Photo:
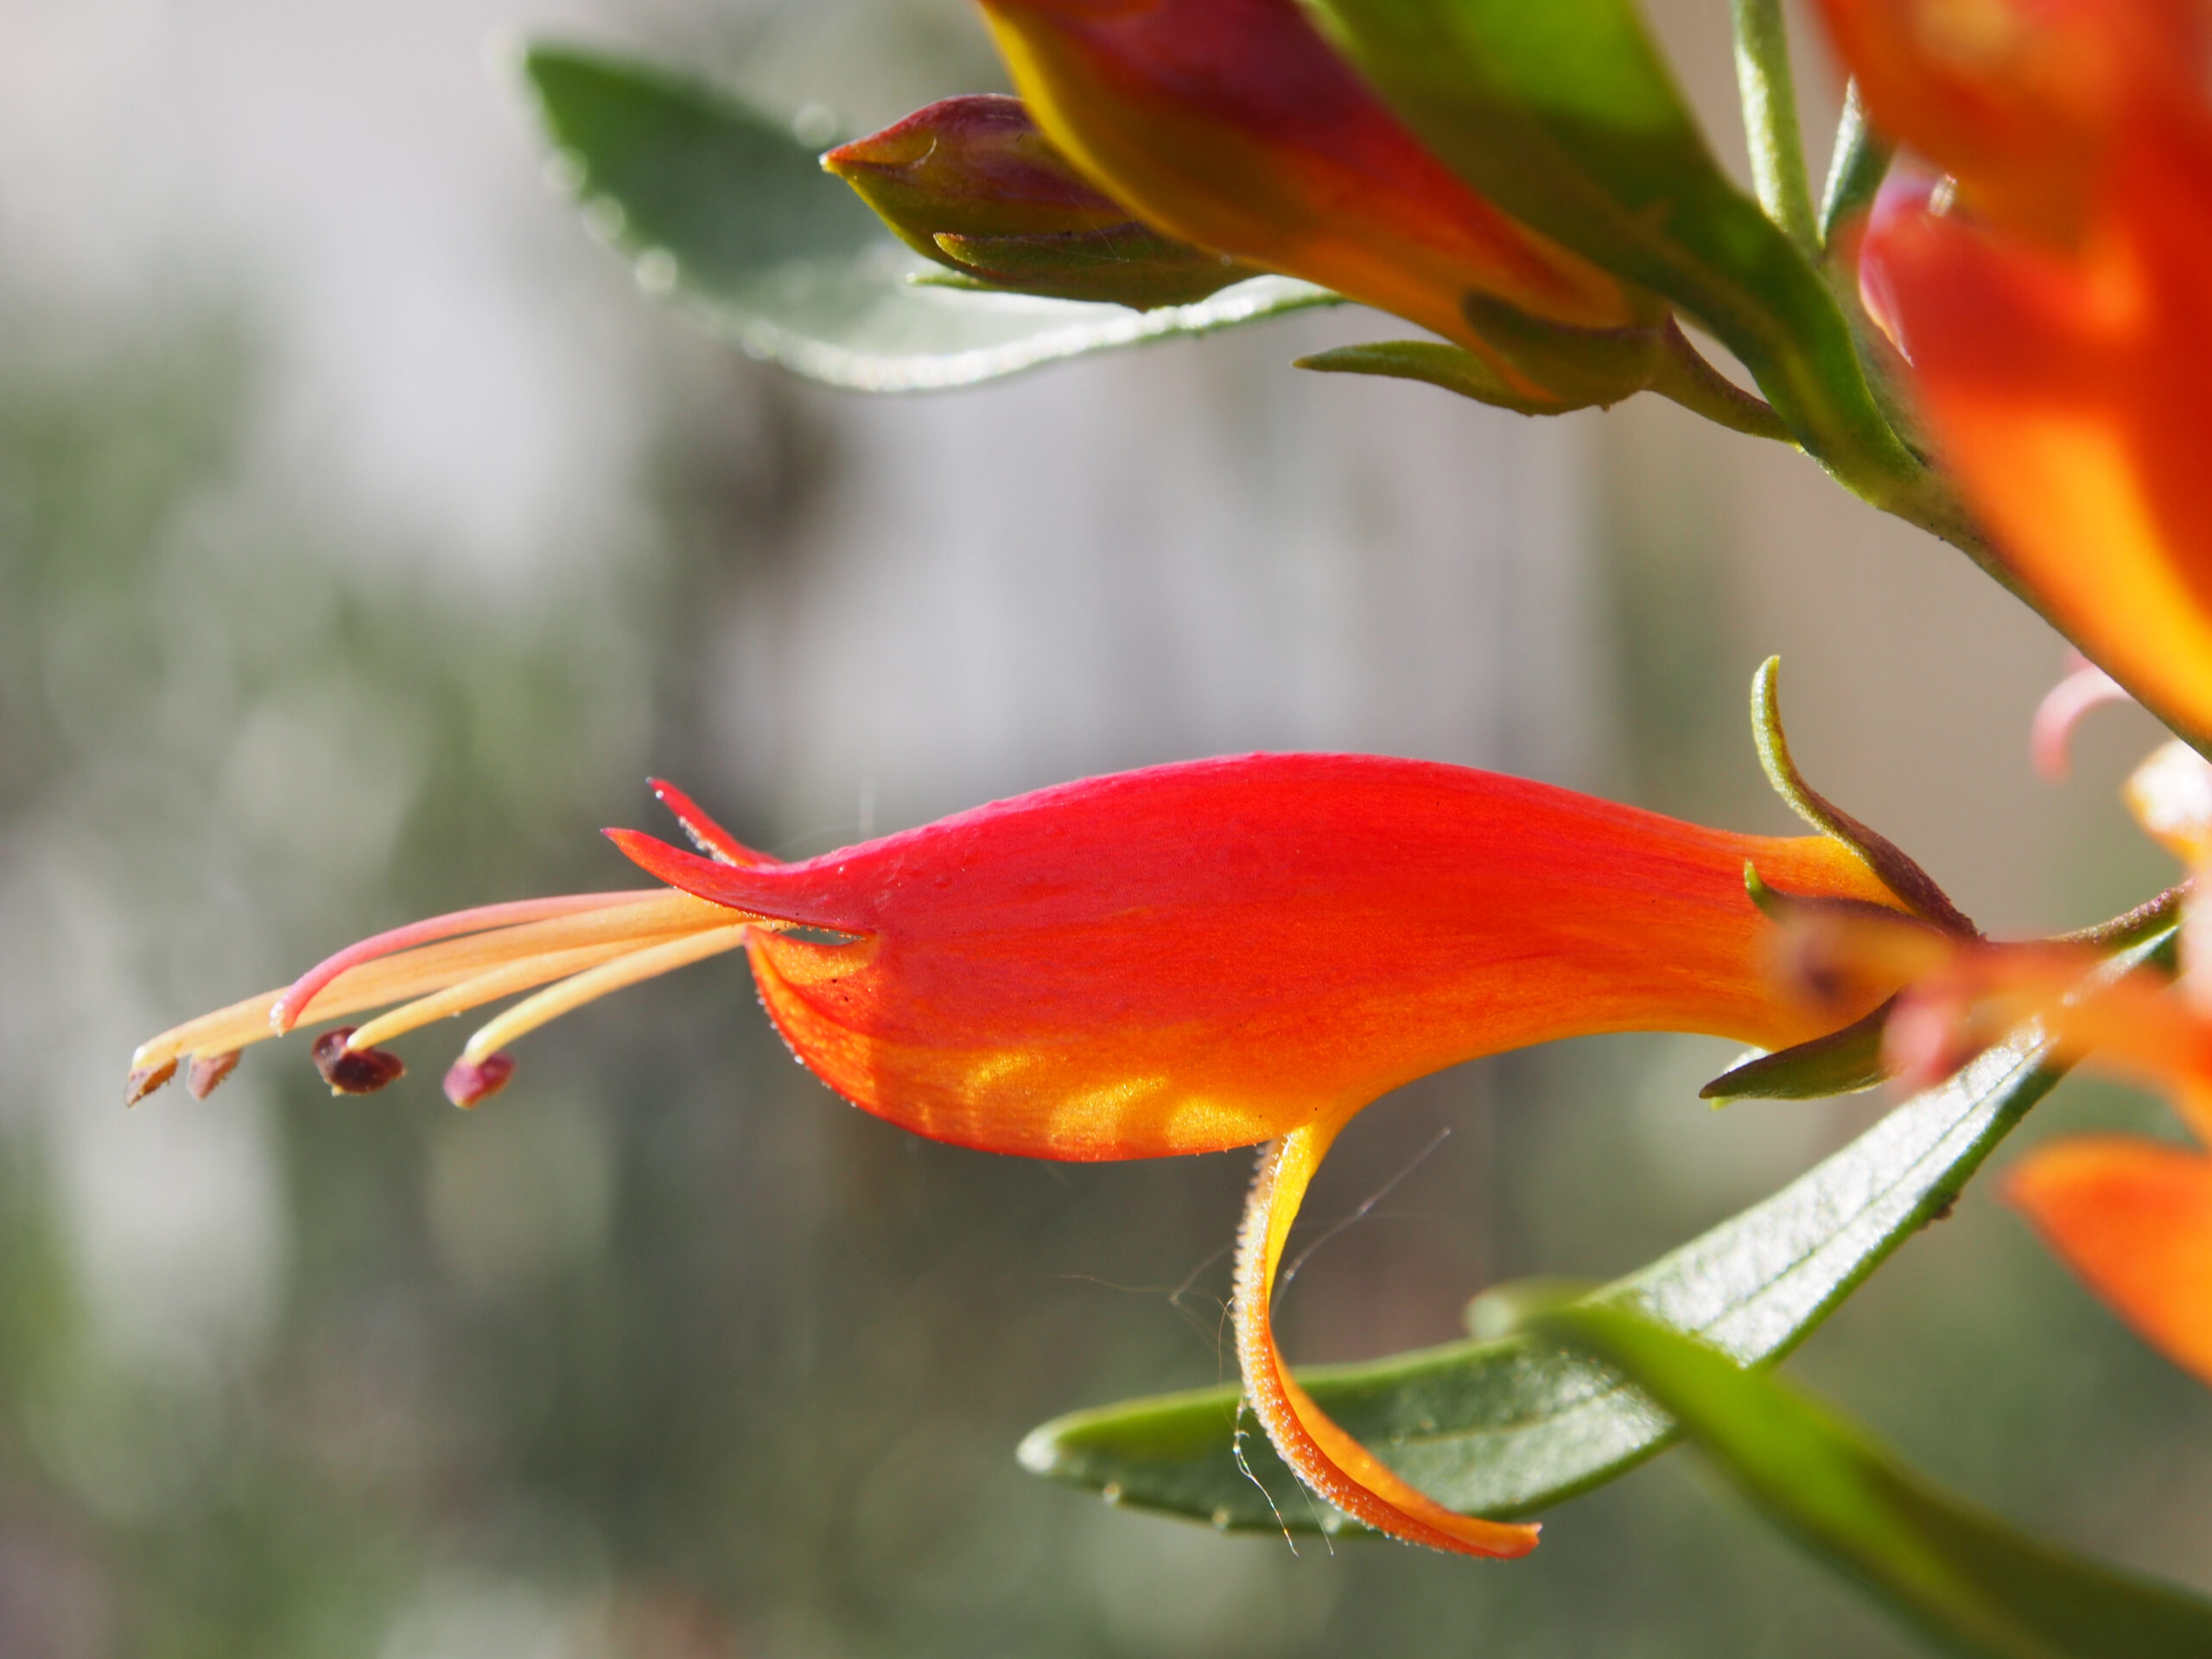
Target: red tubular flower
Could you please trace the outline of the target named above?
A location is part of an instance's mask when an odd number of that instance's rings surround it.
[[[1940,215],[1917,204],[1875,214],[1861,251],[1862,285],[1911,361],[1916,395],[1943,455],[2012,567],[2090,654],[2168,717],[2212,732],[2212,474],[2202,464],[2202,365],[2212,359],[2212,114],[2198,79],[2212,27],[2199,0],[1994,0],[1973,7],[1918,0],[1827,0],[1829,16],[1878,124],[1957,170],[1961,211]]]
[[[1648,321],[1656,307],[1599,268],[1507,216],[1431,156],[1315,31],[1294,0],[982,0],[1018,90],[1052,143],[1140,219],[1185,239],[1258,266],[1311,280],[1493,356],[1465,321],[1461,299],[1474,291],[1570,327],[1608,328]]]
[[[346,951],[293,988],[181,1028],[140,1050],[134,1087],[186,1054],[223,1053],[302,1012],[337,1014],[408,996],[416,1001],[330,1045],[336,1060],[430,1018],[575,971],[493,1020],[465,1048],[455,1096],[470,1099],[513,1037],[604,990],[743,943],[770,1015],[799,1058],[854,1103],[926,1136],[987,1150],[1065,1160],[1131,1159],[1274,1141],[1255,1193],[1237,1266],[1237,1339],[1254,1408],[1294,1470],[1350,1514],[1400,1538],[1473,1554],[1523,1554],[1535,1529],[1458,1516],[1406,1486],[1314,1408],[1280,1363],[1268,1318],[1271,1282],[1307,1179],[1344,1121],[1395,1085],[1471,1057],[1577,1033],[1643,1029],[1703,1031],[1778,1048],[1835,1024],[1776,993],[1765,967],[1775,931],[1745,895],[1745,863],[1792,893],[1896,904],[1857,855],[1825,836],[1777,840],[1712,831],[1525,781],[1433,764],[1351,756],[1260,755],[1166,766],[1046,790],[818,858],[780,864],[740,847],[673,791],[662,790],[705,855],[612,830],[625,853],[678,892],[595,897],[442,918]]]

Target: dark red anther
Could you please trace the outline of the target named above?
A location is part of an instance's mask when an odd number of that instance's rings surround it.
[[[156,1065],[133,1069],[127,1078],[125,1106],[131,1107],[167,1084],[176,1071],[176,1061],[173,1058]]]
[[[195,1099],[204,1099],[229,1076],[240,1061],[240,1052],[234,1050],[226,1052],[194,1055],[187,1074],[186,1088]]]
[[[389,1052],[372,1048],[353,1051],[345,1046],[355,1027],[344,1027],[329,1029],[317,1037],[311,1052],[316,1068],[335,1095],[365,1095],[378,1091],[404,1074],[404,1062]]]
[[[446,1074],[443,1085],[445,1093],[454,1105],[470,1109],[502,1090],[512,1077],[516,1062],[510,1053],[498,1052],[478,1063],[464,1058],[456,1060]]]

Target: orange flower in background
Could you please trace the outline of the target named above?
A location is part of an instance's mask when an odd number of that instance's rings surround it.
[[[2027,1216],[2055,1254],[2150,1344],[2201,1379],[2212,1383],[2212,1156],[2131,1136],[2075,1137],[2037,1150],[2011,1171],[2004,1188],[2006,1197]]]
[[[782,864],[741,847],[673,790],[661,790],[703,854],[611,830],[626,854],[673,889],[496,906],[395,931],[339,954],[292,986],[178,1028],[141,1048],[131,1087],[142,1094],[192,1056],[196,1074],[294,1020],[403,1002],[377,1021],[324,1033],[316,1062],[339,1090],[383,1087],[399,1063],[375,1044],[470,1006],[543,985],[475,1033],[447,1083],[468,1104],[506,1082],[512,1039],[606,991],[742,944],[769,1014],[799,1058],[854,1103],[930,1138],[1001,1153],[1083,1161],[1216,1151],[1274,1140],[1248,1218],[1237,1270],[1237,1337],[1251,1402],[1287,1462],[1334,1503],[1385,1533],[1443,1548],[1512,1555],[1533,1547],[1535,1529],[1458,1516],[1406,1486],[1314,1408],[1279,1363],[1268,1313],[1273,1276],[1307,1181],[1337,1131],[1359,1109],[1396,1085],[1465,1058],[1574,1034],[1643,1029],[1704,1032],[1777,1048],[1818,1035],[1838,1021],[1775,990],[1765,960],[1777,932],[1745,892],[1745,862],[1793,894],[1897,904],[1857,855],[1825,836],[1770,840],[1707,830],[1527,781],[1434,764],[1356,756],[1260,755],[1166,766],[1051,788],[815,859]],[[1870,983],[1840,1014],[1862,1014],[1889,987]]]
[[[1656,302],[1506,215],[1431,156],[1315,31],[1293,0],[982,0],[1019,92],[1052,143],[1143,221],[1207,249],[1325,286],[1492,356],[1462,314],[1462,296],[1475,291],[1558,323],[1599,329],[1650,321]]]
[[[2068,941],[2018,946],[1965,940],[1860,912],[1793,917],[1792,960],[1816,974],[1823,965],[1885,973],[1905,983],[1885,1027],[1886,1059],[1904,1087],[1933,1084],[2022,1023],[2033,1019],[2061,1056],[2166,1096],[2200,1144],[2212,1148],[2212,981],[2203,931],[2212,912],[2196,892],[2181,889],[2157,904],[2164,920],[2180,913],[2179,982],[2145,967],[2116,977],[2102,950]],[[2004,1192],[2075,1275],[2157,1349],[2212,1383],[2212,1155],[2139,1137],[2101,1135],[2063,1139],[2034,1147],[2007,1172]],[[2125,798],[2145,830],[2201,875],[2212,861],[2212,766],[2177,741],[2158,749],[2130,778]]]
[[[1917,398],[1942,454],[2012,568],[2085,649],[2168,718],[2212,733],[2212,471],[2202,464],[2201,365],[2212,359],[2212,115],[2200,77],[2212,30],[2196,2],[1828,0],[1827,13],[1878,124],[1958,173],[1956,210],[1892,202],[1869,223],[1861,251],[1862,287],[1910,360]]]
[[[2066,1137],[2033,1147],[2007,1172],[2003,1192],[2075,1274],[2154,1347],[2212,1383],[2212,1156],[2133,1135]],[[1891,1022],[1891,1058],[1908,1078],[1930,1058],[1945,1071],[2012,1024],[2036,1018],[2061,1052],[2095,1069],[2165,1094],[2202,1144],[2212,1147],[2212,1021],[2163,976],[2139,973],[2104,983],[2095,953],[2059,948],[1964,946],[1950,963],[1907,991]]]
[[[1878,127],[1957,178],[1973,211],[2006,227],[2065,240],[2094,212],[2122,133],[2153,105],[2179,111],[2202,97],[2197,77],[2212,50],[2212,10],[2200,0],[1821,0],[1826,19]]]

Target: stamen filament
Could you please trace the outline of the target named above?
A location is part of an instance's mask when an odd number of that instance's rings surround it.
[[[373,1047],[414,1029],[514,993],[559,980],[638,949],[638,942],[625,941],[535,955],[474,976],[397,1007],[353,1031],[346,1046],[353,1051]]]
[[[663,891],[632,895],[620,906],[601,902],[589,912],[490,931],[406,950],[344,969],[316,991],[312,1008],[318,1018],[335,1018],[433,992],[523,957],[605,942],[629,945],[730,924],[733,911],[681,893]],[[133,1057],[134,1068],[154,1068],[184,1053],[232,1051],[275,1036],[270,1012],[289,992],[270,990],[181,1025],[143,1044]]]
[[[744,945],[750,922],[702,931],[635,951],[571,977],[515,1005],[478,1030],[464,1047],[462,1059],[477,1064],[543,1024],[613,991]]]
[[[633,891],[568,895],[477,906],[414,923],[357,942],[314,966],[281,995],[269,1014],[276,1035],[285,1034],[296,1023],[320,991],[351,967],[410,948],[461,935],[626,906],[636,902],[639,895]]]

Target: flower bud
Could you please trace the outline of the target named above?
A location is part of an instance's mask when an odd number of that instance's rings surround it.
[[[1039,130],[1019,99],[1001,95],[972,95],[935,103],[880,132],[830,150],[823,166],[849,183],[901,240],[925,257],[979,283],[1059,298],[1117,302],[1139,308],[1192,302],[1256,273],[1252,268],[1156,232],[1088,182]]]
[[[1505,214],[1428,153],[1310,24],[1294,0],[984,0],[984,8],[1018,87],[1043,131],[1091,180],[1160,230],[1269,270],[1306,279],[1418,323],[1494,362],[1497,356],[1468,322],[1462,303],[1470,292],[1490,296],[1542,320],[1581,328],[1615,328],[1653,321],[1658,302]]]

